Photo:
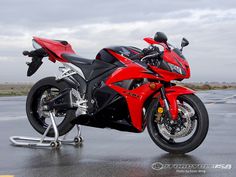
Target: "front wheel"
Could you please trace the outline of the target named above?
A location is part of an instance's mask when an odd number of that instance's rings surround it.
[[[197,96],[193,94],[187,95],[182,95],[177,98],[178,110],[179,111],[178,115],[178,119],[175,121],[171,120],[165,113],[165,110],[162,114],[157,111],[160,106],[157,100],[153,100],[148,110],[147,115],[147,126],[149,134],[152,139],[155,143],[157,145],[162,149],[168,152],[173,153],[187,153],[195,149],[202,143],[206,136],[208,131],[209,124],[209,120],[207,110],[202,102]]]

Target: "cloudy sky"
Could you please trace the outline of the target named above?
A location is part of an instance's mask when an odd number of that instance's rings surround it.
[[[192,77],[189,81],[225,81],[229,82],[236,81],[236,1],[234,0],[170,0],[99,0],[49,0],[45,1],[35,0],[1,0],[0,5],[0,82],[34,82],[40,78],[56,74],[58,65],[45,60],[38,72],[30,78],[26,77],[27,66],[24,63],[29,60],[21,54],[24,49],[32,50],[31,43],[32,36],[37,36],[54,39],[64,39],[71,43],[76,52],[84,57],[93,58],[100,49],[106,46],[113,45],[131,45],[141,48],[148,46],[142,39],[145,37],[152,37],[156,31],[163,31],[168,35],[169,41],[178,47],[183,36],[190,40],[190,45],[184,49],[185,56],[187,57],[192,69]]]

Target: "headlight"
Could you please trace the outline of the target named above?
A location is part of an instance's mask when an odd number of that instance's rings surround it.
[[[171,71],[182,75],[185,75],[185,71],[181,68],[177,66],[170,63],[168,63],[169,67],[170,67]]]
[[[39,44],[34,40],[32,40],[32,44],[35,49],[41,49],[43,47]]]

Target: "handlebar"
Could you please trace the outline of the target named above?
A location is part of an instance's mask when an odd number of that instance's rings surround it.
[[[156,57],[158,57],[158,56],[160,52],[159,48],[155,46],[152,45],[148,48],[144,48],[140,53],[135,55],[131,57],[129,57],[133,60],[138,60],[142,61],[147,60],[152,58],[152,59]]]
[[[141,59],[141,61],[147,61],[148,59],[152,59],[156,58],[161,54],[157,53],[153,53],[155,54],[151,54],[146,56]]]

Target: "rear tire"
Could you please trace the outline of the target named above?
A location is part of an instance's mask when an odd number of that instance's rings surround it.
[[[30,123],[35,130],[41,134],[45,134],[44,133],[48,125],[44,123],[38,112],[38,105],[41,98],[41,95],[44,90],[50,88],[50,87],[57,88],[60,92],[67,88],[71,88],[70,87],[65,81],[57,81],[56,82],[55,77],[48,77],[40,80],[33,86],[28,94],[26,104],[26,111],[28,119]],[[61,136],[69,132],[74,126],[75,125],[70,122],[74,119],[74,110],[67,110],[64,119],[57,126],[59,134],[59,136]],[[54,136],[54,131],[52,127],[48,132],[47,136],[52,137]],[[57,118],[56,116],[55,119]]]
[[[186,102],[191,105],[191,106],[194,110],[197,117],[197,125],[193,135],[190,138],[183,142],[177,143],[169,141],[162,136],[156,125],[157,124],[154,120],[155,118],[155,114],[158,104],[157,100],[153,100],[147,112],[147,128],[150,136],[157,146],[166,151],[172,153],[180,154],[187,153],[194,150],[195,149],[202,143],[206,136],[208,131],[209,124],[209,120],[207,111],[204,105],[200,99],[195,95],[193,94],[189,94],[191,95],[182,95],[177,98],[183,100]]]

